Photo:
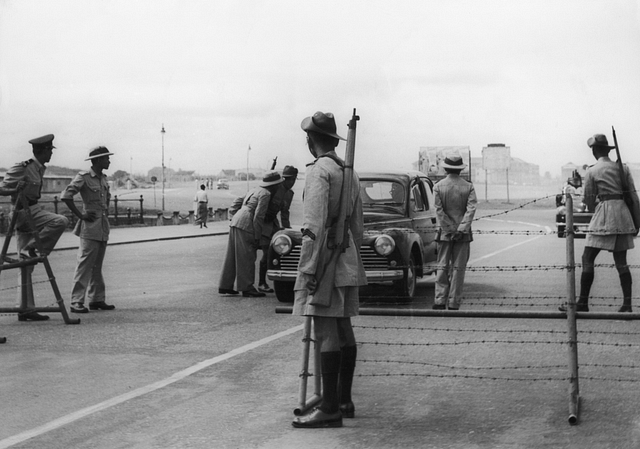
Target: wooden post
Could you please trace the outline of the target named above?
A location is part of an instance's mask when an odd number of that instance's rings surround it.
[[[579,400],[578,354],[577,343],[576,301],[575,296],[575,268],[574,245],[573,204],[573,200],[571,194],[566,194],[566,251],[567,273],[567,313],[568,335],[569,391],[570,400],[569,405],[569,423],[574,425],[578,423]]]

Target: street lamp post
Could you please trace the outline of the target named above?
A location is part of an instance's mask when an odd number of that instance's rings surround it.
[[[248,147],[247,154],[247,160],[246,175],[247,189],[247,193],[249,190],[249,153],[251,150],[250,144]]]
[[[164,137],[165,131],[163,123],[162,125],[161,133],[162,137],[162,171],[161,175],[162,179],[161,178],[162,184],[162,210],[164,213],[165,207],[165,173],[164,152]]]

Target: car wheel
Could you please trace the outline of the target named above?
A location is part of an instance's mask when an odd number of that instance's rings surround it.
[[[407,265],[407,270],[405,276],[405,278],[397,283],[397,294],[403,297],[408,298],[412,298],[415,296],[416,288],[416,267],[415,256],[411,253]]]
[[[564,238],[565,236],[565,227],[564,225],[560,225],[559,227],[558,225],[558,238]]]
[[[277,299],[281,302],[286,303],[290,303],[294,302],[294,289],[293,291],[294,283],[292,282],[274,281],[274,288]]]

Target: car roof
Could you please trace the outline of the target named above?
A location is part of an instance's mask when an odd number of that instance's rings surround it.
[[[386,178],[402,180],[408,181],[410,179],[417,177],[423,177],[428,178],[426,174],[416,170],[387,170],[383,171],[367,171],[357,172],[360,179],[381,178]]]

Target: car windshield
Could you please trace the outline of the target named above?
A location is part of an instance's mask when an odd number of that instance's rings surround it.
[[[405,209],[405,190],[403,185],[398,182],[386,180],[361,180],[360,184],[361,190],[361,196],[365,213],[370,212],[397,213],[402,214]]]

